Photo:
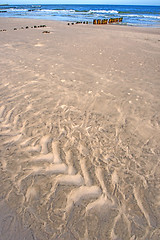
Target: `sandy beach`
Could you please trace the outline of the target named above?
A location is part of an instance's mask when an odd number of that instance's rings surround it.
[[[113,25],[69,25],[65,22],[11,18],[0,18],[0,30],[6,30],[0,32],[0,197],[0,240],[156,240],[160,239],[160,92],[160,28],[143,28]],[[46,27],[37,27],[41,25],[46,25]]]

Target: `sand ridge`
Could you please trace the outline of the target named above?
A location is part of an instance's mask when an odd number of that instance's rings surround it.
[[[159,202],[160,196],[159,188],[160,184],[159,171],[159,75],[159,29],[144,29],[116,26],[99,27],[89,26],[68,26],[64,23],[46,21],[46,24],[54,34],[43,35],[41,29],[28,29],[23,31],[11,31],[1,32],[1,50],[4,57],[0,57],[1,72],[0,97],[0,172],[1,182],[0,203],[5,210],[1,210],[0,227],[0,239],[7,240],[31,239],[44,240],[65,239],[89,239],[107,240],[150,239],[157,240],[160,236],[160,206]],[[0,19],[6,29],[12,23],[21,25],[28,24],[41,24],[40,20],[10,19]]]

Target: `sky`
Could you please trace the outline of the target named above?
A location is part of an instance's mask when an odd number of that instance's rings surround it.
[[[0,4],[112,4],[136,5],[156,5],[160,6],[160,0],[124,0],[44,0],[46,1],[42,0],[0,0]]]

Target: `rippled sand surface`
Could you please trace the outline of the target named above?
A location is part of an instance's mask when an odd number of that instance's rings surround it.
[[[160,29],[149,29],[118,26],[68,25],[64,23],[46,21],[0,18],[1,28],[7,30],[0,32],[0,49],[1,53],[0,62],[0,136],[0,240],[7,240],[97,240],[160,240],[160,162],[159,158],[160,150],[160,101],[159,97],[160,89]],[[45,30],[51,32],[44,34],[42,28],[30,28],[43,23],[47,26]]]

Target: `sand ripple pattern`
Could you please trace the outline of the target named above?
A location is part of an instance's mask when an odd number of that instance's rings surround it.
[[[125,101],[116,100],[113,94],[106,94],[97,87],[97,92],[86,92],[82,94],[74,91],[73,82],[62,82],[58,76],[48,76],[47,85],[45,76],[38,75],[37,80],[16,82],[11,81],[0,85],[1,96],[0,103],[0,175],[1,181],[0,203],[7,205],[10,212],[3,212],[4,218],[0,218],[0,239],[7,240],[19,240],[17,229],[23,226],[23,239],[35,240],[69,240],[73,239],[88,240],[96,239],[101,240],[133,240],[160,239],[160,194],[159,189],[160,185],[159,154],[157,143],[158,135],[160,131],[158,118],[153,115],[151,119],[145,118],[145,113],[140,115],[137,111],[143,107],[143,103],[136,106]],[[23,69],[16,69],[17,73],[21,73]],[[82,83],[78,82],[76,86],[81,87]],[[98,110],[102,108],[102,113]],[[18,220],[15,219],[18,214]]]
[[[1,168],[2,176],[8,176],[8,180],[5,181],[1,195],[20,215],[23,223],[29,228],[33,228],[35,236],[33,239],[147,239],[156,234],[158,221],[156,217],[156,209],[152,208],[148,201],[150,181],[155,177],[156,169],[152,170],[150,175],[144,175],[142,164],[137,161],[128,150],[124,149],[123,144],[117,144],[117,151],[123,151],[124,155],[120,158],[113,154],[109,153],[109,149],[103,150],[102,144],[107,144],[105,137],[105,133],[102,129],[97,136],[91,128],[87,129],[84,119],[81,120],[81,124],[77,125],[71,119],[73,116],[79,118],[77,109],[66,107],[56,106],[56,110],[59,115],[56,123],[51,121],[43,123],[42,119],[36,118],[31,123],[25,116],[31,117],[27,108],[20,113],[16,107],[2,106],[0,107],[1,130],[0,134],[2,140],[1,145],[5,147],[5,152],[9,151],[11,156],[1,158]],[[6,240],[5,234],[6,228],[2,224],[1,235]],[[9,225],[12,224],[12,220],[10,216],[7,221]],[[108,141],[113,141],[110,137],[114,133],[111,133]],[[46,126],[41,130],[42,124]],[[88,121],[92,117],[88,115]],[[38,115],[35,111],[33,115]],[[155,197],[152,201],[157,201]],[[100,226],[97,230],[95,226]]]

